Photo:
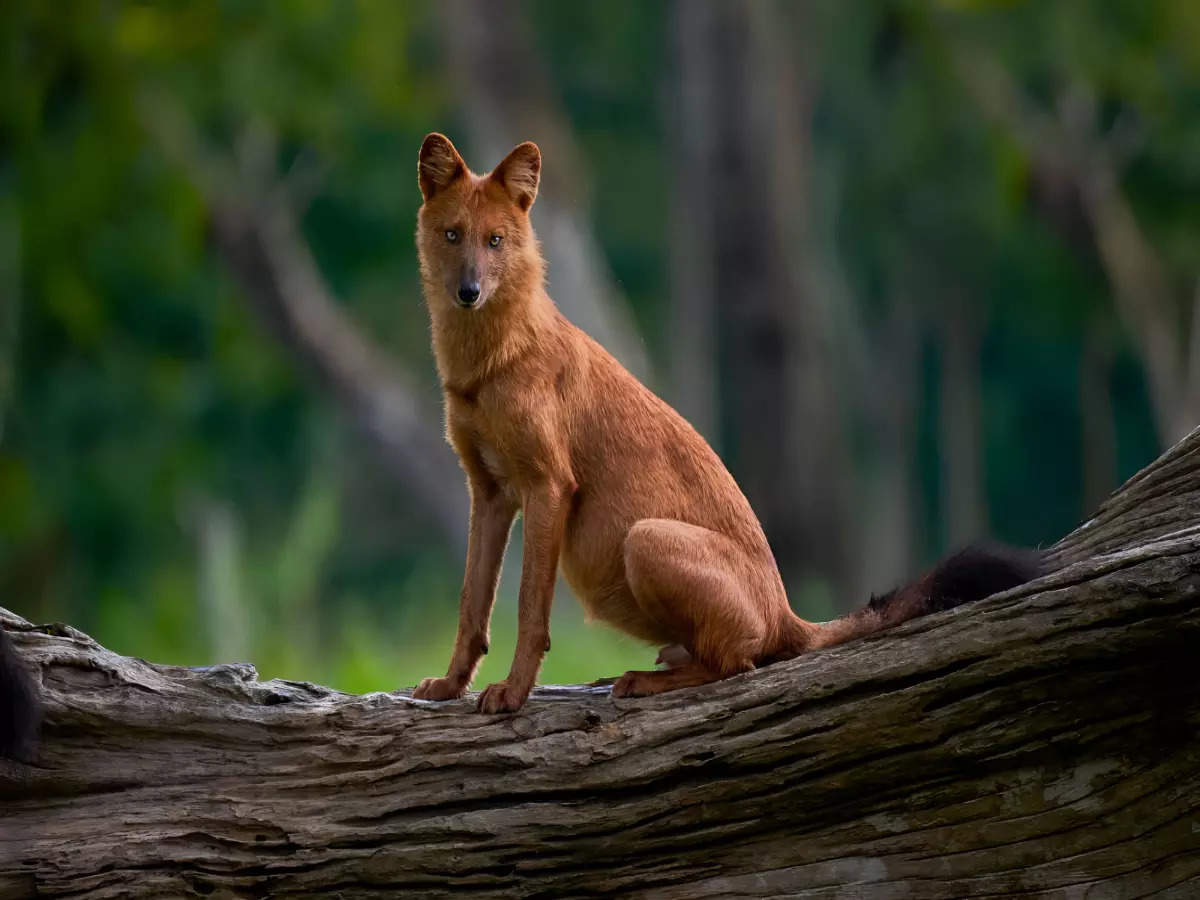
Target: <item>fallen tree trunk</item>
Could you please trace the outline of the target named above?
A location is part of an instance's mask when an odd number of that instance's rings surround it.
[[[37,766],[5,768],[0,784],[0,896],[365,896],[662,897],[975,897],[1024,893],[1070,897],[1196,896],[1200,889],[1200,689],[1195,661],[1200,633],[1200,431],[1196,432],[1117,492],[1094,519],[1052,549],[1057,571],[1023,588],[853,643],[693,690],[646,699],[613,701],[604,687],[541,688],[519,715],[479,716],[468,701],[435,704],[412,700],[407,692],[351,696],[296,682],[259,682],[248,664],[178,669],[115,655],[66,625],[35,627],[6,613],[3,620],[23,656],[39,668],[48,716]]]

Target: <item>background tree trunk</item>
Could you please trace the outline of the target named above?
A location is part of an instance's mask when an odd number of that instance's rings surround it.
[[[681,241],[697,241],[673,248],[673,276],[679,277],[676,320],[689,319],[679,333],[684,339],[712,340],[693,320],[710,311],[714,316],[719,379],[695,381],[698,399],[684,398],[687,406],[703,408],[705,397],[716,395],[719,414],[710,431],[761,520],[788,585],[813,577],[846,588],[847,539],[843,431],[834,366],[836,354],[830,312],[819,291],[812,290],[814,244],[809,233],[812,152],[811,123],[815,86],[807,8],[798,4],[695,1],[676,4],[673,25],[681,64],[677,69],[678,141],[688,149],[674,185],[675,220],[691,220],[675,230]],[[675,366],[677,384],[694,378],[686,343]]]
[[[1011,134],[1028,158],[1041,213],[1070,246],[1086,247],[1104,270],[1118,312],[1140,356],[1160,439],[1164,447],[1182,438],[1195,424],[1200,407],[1200,362],[1191,357],[1200,347],[1185,339],[1185,303],[1175,292],[1168,264],[1143,229],[1121,183],[1128,145],[1136,142],[1136,132],[1119,119],[1107,134],[1100,134],[1100,104],[1092,87],[1078,79],[1062,87],[1053,112],[1039,107],[1014,80],[1010,73],[983,49],[948,36],[948,47],[964,86],[983,112]]]
[[[910,571],[915,555],[914,526],[917,520],[917,493],[915,489],[917,411],[921,344],[920,324],[908,292],[898,291],[889,305],[888,315],[875,335],[868,335],[866,327],[860,329],[870,349],[860,352],[862,373],[852,392],[862,405],[861,416],[872,436],[866,462],[859,468],[858,509],[870,510],[870,514],[852,517],[857,530],[846,538],[849,546],[865,548],[852,571],[849,589],[842,594],[838,612],[850,609],[882,585],[898,585]]]
[[[64,624],[36,627],[6,612],[0,616],[24,658],[36,667],[48,713],[37,765],[0,771],[0,897],[325,895],[488,896],[764,897],[773,895],[970,897],[1017,893],[1188,897],[1200,890],[1200,684],[1194,676],[1194,650],[1200,637],[1200,430],[1128,482],[1091,520],[1051,549],[1054,572],[1020,589],[876,636],[694,690],[645,699],[613,701],[605,686],[539,689],[519,715],[479,717],[470,701],[427,704],[402,693],[350,696],[296,681],[259,682],[249,664],[180,669],[118,656]]]
[[[0,204],[0,440],[4,437],[16,390],[16,370],[20,331],[20,305],[19,301],[21,286],[20,266],[21,250],[21,232],[19,216],[14,203],[4,199]]]
[[[463,107],[462,123],[468,134],[467,144],[479,157],[474,166],[494,166],[517,144],[533,138],[546,158],[538,199],[531,214],[548,265],[547,278],[551,295],[570,320],[598,341],[635,375],[653,383],[644,344],[595,234],[590,213],[588,167],[543,67],[531,33],[526,4],[520,0],[445,0],[440,6],[447,70],[456,80]]]
[[[1117,464],[1117,430],[1110,385],[1113,360],[1112,339],[1099,322],[1094,322],[1084,335],[1079,371],[1079,400],[1081,419],[1083,511],[1094,509],[1108,496],[1116,482]]]
[[[247,302],[294,360],[339,404],[359,431],[378,452],[385,470],[394,474],[426,510],[448,545],[465,554],[469,505],[464,490],[448,491],[445,486],[463,483],[460,470],[432,409],[428,408],[413,380],[400,364],[354,323],[324,278],[297,222],[297,208],[306,204],[316,172],[302,167],[281,178],[275,170],[276,140],[266,123],[249,123],[240,136],[236,154],[223,154],[205,144],[185,110],[161,94],[140,98],[140,118],[170,159],[187,175],[209,206],[211,236],[221,259],[242,288]]]
[[[715,254],[718,243],[717,220],[708,191],[699,186],[708,185],[715,165],[715,140],[720,123],[714,107],[719,78],[719,62],[706,50],[715,42],[720,24],[714,4],[706,0],[674,0],[669,19],[674,78],[669,86],[667,123],[672,159],[670,251],[670,339],[668,346],[670,369],[670,402],[717,450],[721,452],[716,330],[718,303]]]
[[[980,356],[981,328],[961,294],[951,289],[943,308],[940,336],[941,371],[940,384],[939,434],[942,509],[949,545],[959,545],[988,534],[988,520],[983,479],[983,449],[982,445]]]

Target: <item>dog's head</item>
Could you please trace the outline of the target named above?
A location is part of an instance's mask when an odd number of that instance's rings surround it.
[[[419,153],[418,182],[424,200],[418,216],[417,244],[429,302],[447,301],[464,310],[477,310],[483,307],[501,285],[528,269],[531,254],[536,258],[538,250],[528,216],[537,194],[541,163],[540,149],[529,141],[515,147],[490,174],[480,176],[471,172],[450,140],[439,132],[426,136]]]

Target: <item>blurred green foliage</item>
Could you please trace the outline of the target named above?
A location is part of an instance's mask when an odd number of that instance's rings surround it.
[[[137,110],[148,92],[167,92],[187,107],[214,144],[231,144],[245,121],[269,120],[281,138],[282,169],[303,155],[322,161],[326,174],[302,224],[324,273],[359,323],[434,391],[435,382],[413,251],[416,147],[429,130],[449,131],[461,115],[432,4],[375,2],[181,3],[8,0],[0,18],[0,603],[36,620],[66,619],[119,652],[192,665],[243,653],[267,675],[323,680],[349,690],[388,689],[443,671],[453,639],[460,561],[450,555],[332,407],[257,324],[208,242],[204,202],[143,129]],[[1200,272],[1200,6],[1171,2],[928,3],[881,2],[821,6],[821,94],[814,124],[818,190],[837,218],[824,223],[852,293],[869,319],[887,307],[890,273],[905,260],[957,283],[989,322],[982,353],[986,490],[994,533],[1020,543],[1050,542],[1082,517],[1077,381],[1083,331],[1102,320],[1116,349],[1111,391],[1122,478],[1158,452],[1139,362],[1112,311],[1103,271],[1052,233],[1030,208],[1026,160],[964,97],[926,22],[952,8],[956,26],[988,45],[1032,92],[1075,71],[1087,77],[1109,108],[1136,109],[1145,140],[1125,184],[1142,223],[1177,272]],[[595,227],[654,356],[664,356],[668,181],[661,90],[668,73],[666,4],[542,3],[529,5],[536,41],[593,175]],[[561,592],[545,680],[586,680],[652,662],[654,652],[601,628],[585,628],[576,605]],[[927,559],[940,551],[936,431],[926,402],[919,428]],[[512,653],[516,558],[511,555],[483,681],[503,676]],[[922,356],[925,392],[936,391],[932,344]]]

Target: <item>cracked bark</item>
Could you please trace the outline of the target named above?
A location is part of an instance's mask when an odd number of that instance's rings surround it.
[[[296,682],[258,682],[251,666],[169,667],[115,655],[68,626],[34,626],[4,612],[4,625],[40,677],[48,715],[37,765],[0,769],[0,896],[365,896],[658,897],[980,897],[1027,893],[1042,896],[1195,896],[1200,889],[1200,686],[1193,672],[1200,621],[1200,434],[1198,430],[1125,485],[1086,523],[1050,550],[1055,572],[1023,588],[842,646],[694,690],[649,699],[612,701],[604,687],[543,687],[518,716],[478,716],[470,700],[435,704],[413,701],[406,692],[352,696]]]

